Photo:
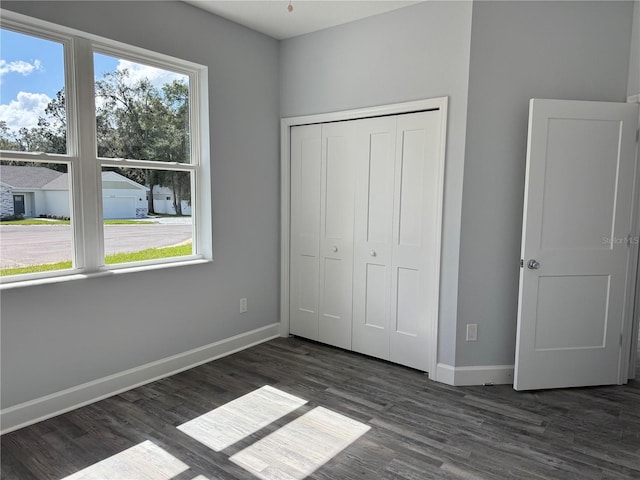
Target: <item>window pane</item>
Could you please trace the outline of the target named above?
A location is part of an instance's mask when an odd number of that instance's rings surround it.
[[[15,162],[1,161],[0,166],[0,219],[0,276],[4,276],[53,270],[68,269],[72,267],[72,232],[70,222],[69,183],[68,169],[66,164],[56,164]]]
[[[107,265],[190,255],[193,253],[192,239],[193,233],[191,210],[191,174],[187,172],[130,168],[103,167],[102,176],[103,214],[105,221],[104,229],[105,261]]]
[[[99,157],[190,163],[189,92],[189,76],[102,54],[95,53],[94,58],[98,152]]]
[[[66,130],[67,120],[65,107],[64,80],[64,48],[61,43],[11,31],[6,29],[0,29],[0,149],[6,150],[66,154]]]

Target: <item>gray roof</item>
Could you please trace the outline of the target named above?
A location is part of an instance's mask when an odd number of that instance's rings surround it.
[[[63,173],[46,184],[41,187],[44,190],[69,190],[69,181],[67,173]]]
[[[57,171],[44,167],[18,166],[4,165],[0,165],[0,181],[5,184],[13,188],[40,188],[48,184],[63,175],[66,176],[65,173]]]
[[[55,190],[69,190],[69,184],[68,173],[59,172],[45,167],[19,166],[0,165],[0,183],[6,185],[12,189],[32,189]],[[138,184],[115,172],[102,172],[103,181],[108,174],[114,174],[125,182],[136,186],[142,190],[149,190],[143,185]]]

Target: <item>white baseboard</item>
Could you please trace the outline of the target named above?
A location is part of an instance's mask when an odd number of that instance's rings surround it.
[[[499,384],[513,384],[514,365],[508,365],[467,366],[459,367],[455,367],[445,364],[439,363],[437,366],[437,373],[436,380],[443,383],[454,386],[466,386],[490,384],[498,385]]]
[[[245,349],[280,336],[279,323],[275,323],[242,334],[137,367],[73,387],[42,397],[0,410],[1,435],[95,402],[137,387]]]

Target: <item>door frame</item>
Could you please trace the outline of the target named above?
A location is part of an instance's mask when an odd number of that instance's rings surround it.
[[[621,376],[626,371],[628,375],[621,377],[621,383],[626,383],[627,379],[635,379],[636,365],[638,358],[637,352],[639,344],[638,337],[640,330],[640,257],[638,254],[640,234],[638,227],[640,223],[640,123],[640,117],[639,116],[639,128],[636,138],[636,181],[634,191],[634,223],[632,237],[635,241],[632,246],[635,250],[633,253],[635,258],[631,263],[631,270],[629,279],[632,286],[629,290],[630,302],[630,308],[632,312],[630,327],[627,331],[629,336],[623,344],[623,368],[621,368]],[[640,104],[640,94],[627,97],[627,103],[631,103]],[[624,356],[624,346],[628,347],[627,354]],[[626,362],[626,370],[624,367]]]
[[[441,146],[439,155],[438,204],[439,215],[436,224],[436,248],[439,253],[434,267],[435,285],[434,297],[437,303],[434,309],[435,315],[429,319],[429,348],[430,354],[428,375],[430,379],[436,379],[436,370],[438,350],[438,334],[441,252],[445,160],[446,152],[446,136],[448,112],[448,96],[435,98],[349,110],[301,116],[281,118],[281,151],[280,155],[281,173],[280,185],[281,189],[280,280],[280,336],[285,337],[289,336],[290,323],[289,304],[290,264],[290,197],[291,193],[290,160],[290,144],[291,128],[297,126],[360,119],[383,116],[413,113],[439,109],[441,117]]]

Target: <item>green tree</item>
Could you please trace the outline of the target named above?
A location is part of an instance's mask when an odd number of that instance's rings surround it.
[[[132,83],[128,69],[106,72],[95,84],[97,152],[100,157],[159,161],[182,163],[189,162],[189,88],[184,82],[176,80],[157,88],[147,78]],[[12,132],[4,121],[0,121],[0,148],[5,150],[56,153],[66,154],[67,129],[65,92],[62,88],[49,103],[36,126]],[[170,187],[173,193],[173,205],[177,214],[182,214],[182,200],[190,201],[191,195],[190,177],[188,173],[165,170],[118,168],[112,168],[117,172],[149,188],[148,209],[150,213],[154,212],[152,192],[155,186]],[[26,162],[10,162],[14,164],[23,164]]]
[[[125,69],[106,73],[101,80],[96,82],[96,95],[99,99],[97,113],[98,155],[112,158],[123,158],[183,163],[189,161],[188,110],[188,87],[184,82],[176,81],[166,84],[159,91],[146,79],[133,83],[129,79],[129,71]],[[186,196],[190,197],[190,182],[184,182],[178,172],[159,170],[142,170],[120,169],[120,173],[149,188],[148,209],[150,213],[154,212],[152,189],[157,185],[171,187],[174,193],[174,206],[177,214],[181,214],[181,199]]]
[[[66,145],[66,116],[64,96],[64,89],[57,92],[55,98],[50,101],[45,110],[46,116],[39,116],[37,126],[29,128],[24,127],[15,132],[11,132],[5,121],[0,122],[0,148],[6,150],[18,151],[41,152],[61,154],[65,154],[67,150]]]
[[[6,121],[0,119],[0,150],[18,150],[15,148],[16,142],[7,125]]]

